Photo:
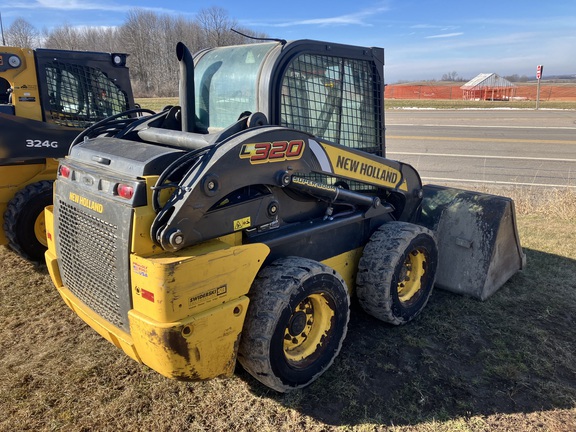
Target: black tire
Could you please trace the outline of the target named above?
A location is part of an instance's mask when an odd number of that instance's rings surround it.
[[[309,385],[330,367],[340,350],[346,334],[350,313],[350,298],[345,282],[336,271],[318,262],[308,259],[293,257],[279,259],[263,269],[256,278],[249,295],[251,299],[240,343],[238,358],[241,365],[254,377],[267,386],[279,392],[285,392]]]
[[[53,203],[53,181],[41,181],[29,185],[17,193],[14,197],[8,204],[4,217],[4,222],[3,226],[5,234],[8,240],[8,246],[25,259],[39,263],[44,262],[44,253],[47,248],[44,220],[44,208]]]
[[[396,325],[404,324],[417,316],[425,306],[431,294],[435,279],[438,260],[438,249],[433,232],[421,226],[403,222],[388,222],[380,227],[371,237],[364,249],[358,268],[356,293],[360,304],[367,313],[383,321]]]

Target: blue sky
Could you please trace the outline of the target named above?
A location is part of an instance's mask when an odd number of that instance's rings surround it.
[[[15,18],[22,17],[40,30],[65,24],[87,26],[120,26],[125,20],[127,11],[134,8],[148,9],[159,14],[182,16],[192,19],[200,9],[215,6],[221,7],[242,26],[280,38],[289,39],[305,38],[368,46],[380,46],[385,48],[386,62],[385,72],[387,82],[427,79],[440,79],[444,74],[455,72],[461,77],[469,79],[482,72],[494,72],[500,75],[518,74],[534,77],[537,64],[544,64],[544,75],[576,74],[576,2],[571,0],[533,1],[528,0],[476,1],[451,0],[439,1],[385,0],[329,1],[325,0],[257,1],[222,0],[217,2],[190,0],[183,1],[115,0],[1,0],[0,10],[6,29]]]

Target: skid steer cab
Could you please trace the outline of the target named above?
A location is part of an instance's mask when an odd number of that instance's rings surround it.
[[[55,179],[58,165],[57,159],[65,156],[68,152],[70,144],[81,131],[108,117],[122,113],[134,108],[134,104],[125,54],[119,54],[40,49],[35,50],[23,48],[2,46],[0,50],[0,214],[3,219],[0,231],[0,245],[7,245],[22,256],[32,261],[43,262],[46,243],[43,208],[52,203],[52,184]]]
[[[200,380],[233,374],[237,359],[250,374],[270,388],[282,392],[308,386],[333,363],[346,336],[351,295],[355,295],[366,312],[396,326],[414,319],[428,302],[436,277],[453,270],[442,266],[438,227],[451,224],[444,218],[455,205],[473,201],[457,191],[425,188],[413,167],[384,157],[383,50],[303,40],[272,42],[210,49],[193,56],[179,43],[175,52],[180,66],[180,106],[132,122],[111,136],[79,140],[59,166],[54,205],[46,210],[48,247],[46,261],[53,281],[67,305],[101,335],[136,360],[166,376],[182,380]],[[508,207],[508,243],[493,235],[501,257],[511,258],[499,268],[496,282],[480,272],[482,287],[501,283],[520,268],[512,208]],[[473,237],[468,245],[467,252],[484,255],[491,264],[490,245],[479,252]],[[482,203],[474,204],[475,228],[483,224]],[[493,217],[489,229],[504,225]],[[446,249],[458,247],[446,241]]]

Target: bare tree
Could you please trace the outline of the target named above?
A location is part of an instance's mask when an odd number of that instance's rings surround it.
[[[462,80],[458,77],[458,73],[455,71],[454,71],[443,75],[441,79],[443,81],[458,81]]]
[[[127,21],[123,24],[120,30],[120,36],[126,51],[130,54],[129,61],[131,68],[131,77],[135,91],[143,95],[150,96],[154,96],[154,87],[153,77],[156,75],[155,70],[158,65],[158,59],[156,56],[158,48],[157,44],[159,35],[158,22],[158,16],[152,12],[137,9],[133,9],[128,14]]]
[[[231,29],[238,25],[237,21],[230,19],[226,10],[220,7],[214,6],[212,7],[202,9],[198,14],[196,20],[200,26],[204,39],[204,43],[205,47],[214,47],[230,45],[234,43],[232,35],[234,34]]]
[[[39,37],[39,33],[34,26],[22,18],[18,18],[10,25],[5,34],[5,38],[8,45],[26,48],[36,48],[39,44],[40,40]]]
[[[176,59],[176,46],[178,42],[184,42],[192,52],[197,50],[199,45],[198,40],[199,29],[197,25],[182,18],[174,18],[167,16],[161,16],[158,21],[158,35],[155,45],[158,59],[155,74],[157,78],[155,82],[155,93],[159,96],[169,96],[177,94],[179,66]]]
[[[119,29],[112,27],[73,27],[68,24],[64,25],[53,30],[44,32],[44,47],[54,49],[81,50],[115,52],[121,50],[121,43],[118,37]]]
[[[45,32],[45,40],[44,44],[45,48],[74,50],[81,50],[81,36],[78,30],[66,23],[60,27],[53,30]]]
[[[193,20],[167,15],[161,15],[141,9],[133,9],[128,12],[125,22],[119,27],[76,27],[66,24],[52,30],[43,32],[44,47],[55,49],[100,51],[111,52],[123,52],[129,54],[128,61],[134,93],[141,97],[148,96],[173,96],[178,94],[178,78],[179,68],[174,50],[178,42],[184,42],[193,53],[206,48],[252,42],[249,38],[235,33],[233,28],[246,35],[265,37],[265,33],[258,35],[249,29],[239,27],[237,21],[230,18],[224,9],[217,7],[203,9]],[[29,34],[38,35],[30,30]],[[21,23],[22,29],[27,27]]]
[[[182,18],[179,18],[175,21],[173,29],[177,40],[182,42],[194,53],[205,47],[203,44],[203,39],[200,26],[197,21],[190,21]]]
[[[112,52],[119,52],[123,51],[122,43],[119,37],[119,29],[116,27],[89,27],[81,29],[81,44],[85,50]]]

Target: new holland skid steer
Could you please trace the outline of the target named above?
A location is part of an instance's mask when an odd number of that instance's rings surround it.
[[[0,245],[8,245],[23,257],[35,261],[43,261],[46,245],[43,208],[52,203],[52,184],[55,178],[58,165],[56,158],[64,157],[68,152],[70,144],[81,130],[113,115],[118,114],[134,107],[125,54],[117,54],[39,49],[35,50],[2,46],[0,50],[0,214],[4,218],[0,234]]]
[[[424,187],[412,166],[384,158],[383,50],[303,40],[270,42],[205,50],[193,58],[183,44],[176,46],[181,75],[180,105],[132,122],[109,137],[90,138],[89,130],[76,140],[59,167],[53,207],[46,208],[48,248],[45,259],[53,281],[67,305],[101,335],[136,360],[166,376],[185,381],[232,375],[237,359],[257,380],[280,392],[307,386],[324,372],[338,355],[348,327],[350,296],[355,295],[367,313],[392,324],[404,324],[418,315],[427,303],[436,279],[442,287],[485,298],[524,265],[517,236],[512,203],[508,199],[431,186]],[[455,251],[460,260],[442,259]]]

